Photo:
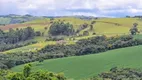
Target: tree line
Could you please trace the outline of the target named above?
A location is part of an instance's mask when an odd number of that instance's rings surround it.
[[[34,38],[35,34],[34,29],[30,28],[32,27],[26,27],[28,28],[18,29],[19,28],[15,29],[17,30],[11,29],[10,28],[8,32],[3,32],[5,31],[0,30],[0,44],[13,44],[18,42],[23,41]]]
[[[33,39],[36,35],[37,37],[38,32],[37,31],[35,32],[33,28],[29,27],[25,28],[18,29],[18,27],[16,30],[12,29],[9,29],[9,31],[4,31],[0,29],[0,51],[3,51],[11,49],[20,47],[25,46],[27,45],[36,43],[36,41],[28,41],[26,40]]]
[[[127,47],[131,46],[142,45],[142,40],[140,39],[134,39],[132,36],[128,35],[124,35],[126,36],[119,36],[107,38],[106,36],[99,36],[90,38],[77,41],[76,44],[66,45],[62,44],[54,45],[48,45],[44,47],[44,48],[36,52],[27,52],[25,53],[21,52],[6,54],[0,54],[0,68],[5,69],[7,69],[13,67],[17,65],[23,64],[31,62],[44,60],[46,59],[59,58],[71,56],[78,56],[90,54],[94,54],[107,51],[107,50],[111,50],[114,49]]]

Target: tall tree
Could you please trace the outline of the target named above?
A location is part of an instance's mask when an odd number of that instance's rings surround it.
[[[54,36],[59,35],[65,35],[70,36],[68,35],[73,35],[74,33],[73,25],[69,23],[59,22],[55,22],[50,26],[49,33],[50,34]]]
[[[31,71],[31,64],[26,64],[24,67],[23,73],[26,78],[30,75]]]
[[[132,29],[131,27],[130,31],[132,35],[136,35],[137,32],[139,32],[137,26],[139,25],[136,23],[134,23]]]

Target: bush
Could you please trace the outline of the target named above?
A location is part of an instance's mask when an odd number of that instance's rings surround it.
[[[84,36],[88,36],[89,34],[89,32],[88,31],[84,31],[83,34]]]
[[[37,36],[41,36],[41,32],[40,31],[36,31],[35,34]]]

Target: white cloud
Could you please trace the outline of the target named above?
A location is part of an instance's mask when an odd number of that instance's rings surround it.
[[[125,13],[126,15],[126,12],[130,14],[133,14],[142,13],[142,0],[0,0],[0,14],[13,13],[11,12],[15,13],[14,12],[18,14],[27,14],[44,15],[72,15],[76,14],[81,15],[81,14],[86,15],[95,16],[102,15],[106,15],[116,13]],[[12,10],[10,9],[13,8]]]
[[[79,16],[83,15],[90,16],[96,16],[94,17],[99,16],[94,13],[84,12],[76,12],[72,14],[75,15],[81,15]]]

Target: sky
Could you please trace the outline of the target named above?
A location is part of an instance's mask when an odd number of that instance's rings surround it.
[[[86,16],[103,17],[123,17],[127,15],[132,16],[137,15],[141,15],[142,13],[142,0],[0,0],[0,15],[15,14],[23,15],[28,14],[38,16],[67,16],[82,15]]]

